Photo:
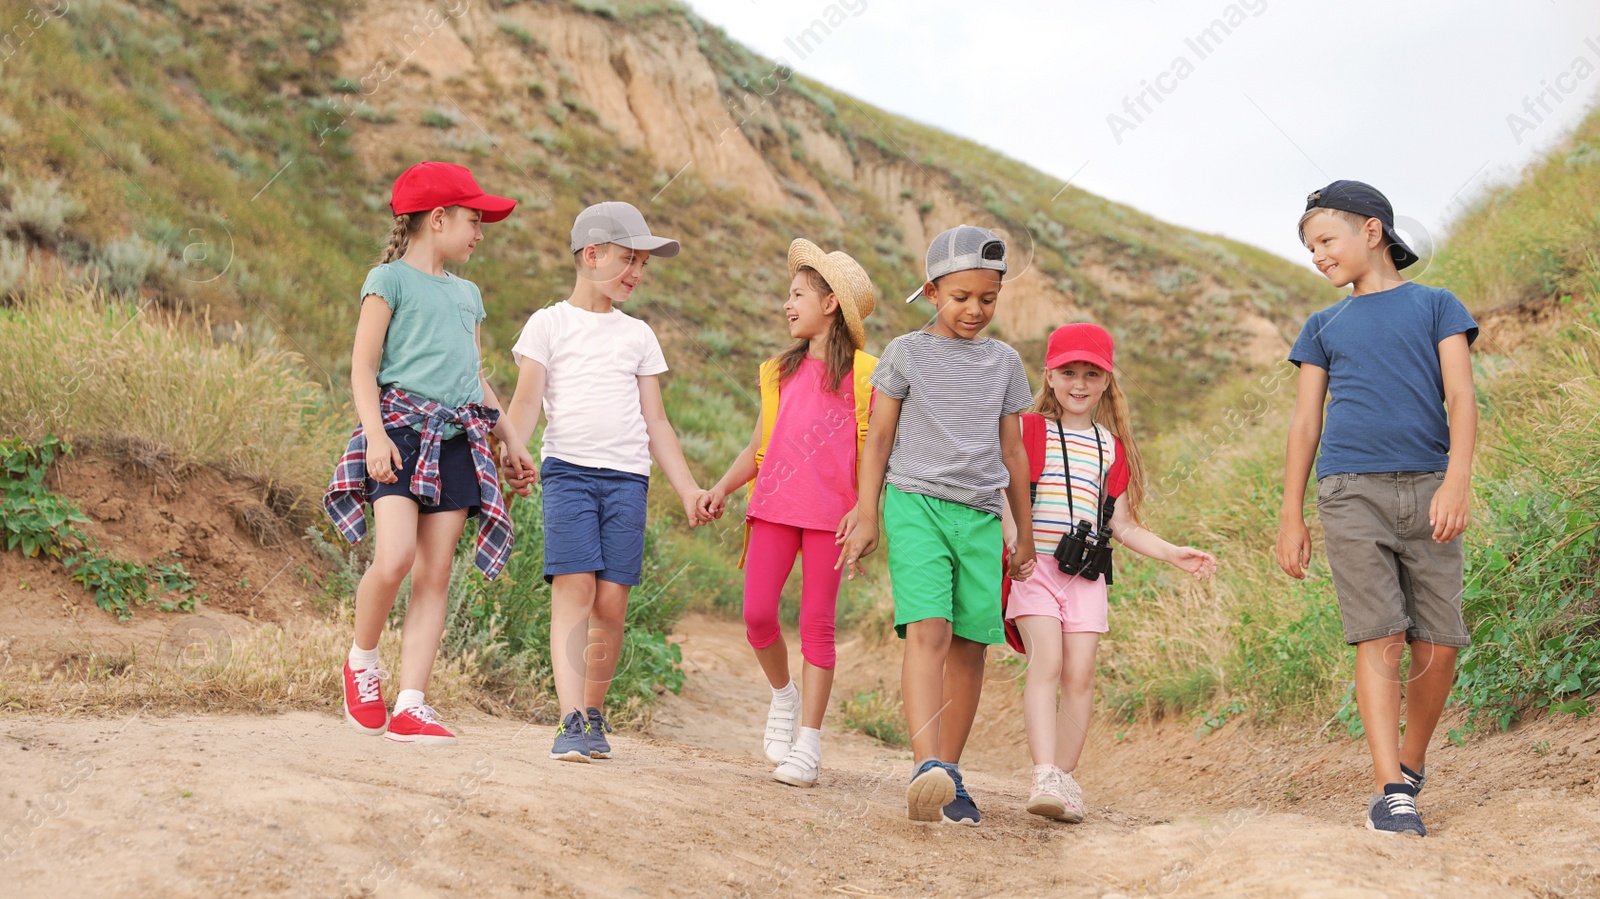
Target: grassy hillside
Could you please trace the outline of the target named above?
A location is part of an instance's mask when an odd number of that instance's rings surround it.
[[[571,289],[565,239],[575,212],[599,199],[626,198],[645,208],[656,231],[681,236],[687,252],[657,265],[629,310],[652,323],[668,350],[666,397],[692,463],[707,481],[738,452],[755,413],[754,368],[786,340],[775,308],[785,288],[784,249],[797,234],[859,256],[884,300],[868,324],[870,347],[921,324],[927,313],[892,301],[919,283],[926,236],[964,219],[1006,231],[1021,276],[1008,290],[998,332],[1036,360],[1049,325],[1091,316],[1125,339],[1123,356],[1139,377],[1135,412],[1157,430],[1182,421],[1209,384],[1261,359],[1260,340],[1275,341],[1327,293],[1304,269],[1232,241],[1179,229],[1070,187],[982,147],[871,108],[755,57],[676,3],[517,3],[366,8],[343,2],[74,3],[56,18],[4,0],[0,18],[33,23],[0,72],[0,295],[16,298],[66,286],[92,286],[150,319],[197,329],[243,354],[293,352],[328,393],[323,416],[346,423],[348,353],[357,310],[354,294],[389,227],[388,185],[408,163],[431,157],[469,164],[485,186],[523,201],[461,272],[485,289],[484,363],[502,396],[514,385],[507,351],[528,314]],[[54,416],[13,406],[0,412],[7,433],[163,439],[164,427],[149,419],[91,420],[56,402]],[[713,83],[715,95],[691,110],[619,95],[618,71],[646,64]],[[341,427],[305,439],[293,486],[315,495]],[[719,564],[692,588],[729,599],[737,589]],[[707,563],[727,557],[723,532],[682,550]],[[174,446],[217,444],[224,434],[169,434]],[[745,167],[716,169],[720,157],[742,146]],[[686,165],[671,133],[684,131],[695,154]],[[630,104],[653,130],[637,133]]]
[[[1484,326],[1473,357],[1481,412],[1464,604],[1475,645],[1463,654],[1457,699],[1469,713],[1469,727],[1504,726],[1532,707],[1587,715],[1600,682],[1600,336],[1600,222],[1593,214],[1600,195],[1600,120],[1597,110],[1565,142],[1513,184],[1487,193],[1456,223],[1437,259],[1420,280],[1456,291]],[[1212,396],[1203,426],[1164,436],[1153,448],[1157,484],[1165,477],[1170,498],[1158,505],[1156,528],[1219,549],[1224,571],[1215,590],[1195,589],[1145,564],[1127,577],[1107,664],[1107,699],[1126,714],[1193,711],[1203,730],[1241,712],[1267,718],[1313,716],[1359,728],[1348,689],[1352,653],[1343,646],[1333,586],[1319,548],[1307,581],[1292,582],[1273,563],[1286,429],[1293,399],[1294,371],[1288,366],[1253,381],[1237,381]]]

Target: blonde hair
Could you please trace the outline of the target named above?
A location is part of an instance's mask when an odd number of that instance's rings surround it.
[[[1298,233],[1301,244],[1305,242],[1304,226],[1317,214],[1326,213],[1344,221],[1351,226],[1353,231],[1359,233],[1371,217],[1345,210],[1323,207],[1314,207],[1305,212],[1300,219],[1298,225]]]
[[[856,350],[841,309],[836,309],[832,314],[828,335],[828,347],[825,361],[827,368],[829,392],[838,393],[845,379],[852,375]],[[778,356],[780,382],[786,380],[797,371],[809,351],[809,340],[802,338]],[[800,266],[796,274],[804,274],[810,286],[824,298],[835,293],[821,273],[808,266]]]
[[[1108,387],[1091,412],[1091,421],[1106,428],[1120,441],[1129,473],[1129,481],[1124,497],[1124,507],[1137,525],[1144,526],[1141,511],[1145,494],[1145,468],[1140,451],[1131,429],[1131,416],[1126,397],[1118,384],[1113,372],[1107,371]],[[1059,420],[1064,410],[1049,383],[1049,369],[1045,369],[1043,385],[1035,398],[1034,411],[1049,420]]]

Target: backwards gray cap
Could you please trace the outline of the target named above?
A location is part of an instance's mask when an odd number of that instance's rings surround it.
[[[988,269],[1004,274],[1007,270],[1005,241],[992,230],[976,226],[961,224],[938,235],[930,244],[926,258],[927,282],[957,272],[976,269]],[[905,300],[909,304],[923,295],[920,288]]]
[[[593,205],[583,210],[576,218],[571,233],[571,251],[575,253],[590,245],[616,244],[631,249],[648,251],[652,256],[665,257],[676,256],[680,250],[679,241],[653,235],[638,209],[626,202],[612,201]]]

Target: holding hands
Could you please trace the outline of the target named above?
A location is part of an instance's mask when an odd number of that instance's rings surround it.
[[[512,442],[502,442],[499,455],[498,464],[502,478],[511,492],[526,498],[532,495],[532,485],[538,481],[538,468],[537,463],[525,446]]]
[[[702,492],[696,506],[700,524],[704,524],[721,518],[725,511],[725,504],[726,494],[715,487]]]
[[[681,495],[684,511],[691,528],[699,527],[721,517],[722,511],[721,504],[713,491],[696,488]]]
[[[858,560],[876,549],[879,537],[878,524],[874,517],[862,517],[858,506],[845,515],[836,531],[836,545],[841,546],[841,552],[835,566],[836,570],[844,569],[848,580],[853,580],[856,575],[865,573]]]

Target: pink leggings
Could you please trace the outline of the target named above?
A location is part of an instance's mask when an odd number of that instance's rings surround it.
[[[831,669],[835,667],[835,612],[841,572],[834,568],[838,554],[834,532],[776,524],[752,518],[745,570],[744,618],[749,642],[756,649],[767,648],[780,638],[778,612],[782,591],[798,553],[802,560],[802,594],[799,619],[802,654],[805,660],[818,668]]]

